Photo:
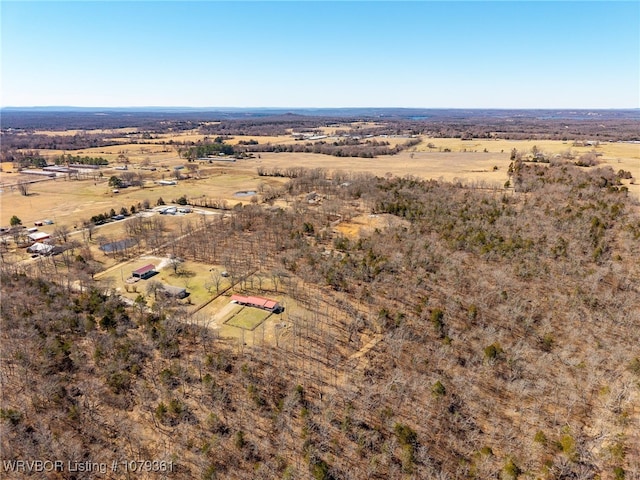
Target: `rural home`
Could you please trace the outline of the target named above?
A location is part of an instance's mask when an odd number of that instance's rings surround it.
[[[261,297],[253,296],[244,296],[235,294],[231,296],[231,301],[240,305],[253,307],[258,308],[269,311],[275,313],[281,313],[284,309],[278,302],[274,300]]]
[[[185,298],[188,294],[186,288],[178,287],[165,284],[163,286],[163,292],[166,296],[180,299]]]
[[[149,278],[157,273],[155,270],[155,265],[152,264],[148,264],[132,272],[132,277],[135,278],[141,279],[145,279]]]
[[[39,242],[34,243],[34,244],[27,248],[27,252],[30,253],[42,255],[47,255],[53,252],[54,248],[52,245],[46,244]]]
[[[178,213],[178,208],[174,206],[168,206],[170,207],[165,207],[160,210],[159,213],[162,215],[176,215],[174,214]]]

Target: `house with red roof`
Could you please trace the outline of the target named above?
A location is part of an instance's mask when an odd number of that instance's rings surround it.
[[[277,301],[270,299],[262,297],[254,296],[246,296],[234,294],[231,298],[231,301],[240,305],[263,309],[275,313],[281,313],[284,309]]]

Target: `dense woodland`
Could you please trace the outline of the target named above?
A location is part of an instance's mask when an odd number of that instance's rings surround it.
[[[158,301],[148,310],[143,295],[132,308],[87,274],[88,254],[79,246],[67,253],[68,269],[54,275],[52,264],[23,274],[16,266],[2,263],[1,445],[4,459],[41,458],[104,462],[122,459],[173,460],[174,472],[149,478],[303,478],[326,479],[453,478],[640,479],[640,217],[637,204],[620,185],[620,175],[609,168],[583,168],[567,163],[538,164],[515,161],[510,168],[513,190],[490,189],[411,178],[382,178],[321,170],[299,170],[282,189],[259,193],[263,200],[230,210],[228,218],[187,223],[177,236],[141,218],[128,233],[156,231],[155,246],[174,236],[166,254],[222,265],[246,290],[261,293],[265,281],[304,307],[307,313],[288,317],[289,327],[275,345],[246,346],[224,341],[171,301]],[[336,223],[364,214],[387,219],[387,225],[351,238],[334,229]],[[75,277],[87,288],[81,294],[70,287]],[[288,201],[289,209],[268,205],[277,199]],[[323,200],[312,204],[305,200],[311,191]]]

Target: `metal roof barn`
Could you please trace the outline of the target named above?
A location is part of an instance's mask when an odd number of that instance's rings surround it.
[[[132,272],[132,276],[135,278],[139,278],[144,279],[148,278],[156,274],[155,267],[156,266],[152,264],[148,264]]]
[[[33,241],[36,242],[50,238],[50,235],[44,232],[38,232],[35,232],[28,235],[28,238]]]

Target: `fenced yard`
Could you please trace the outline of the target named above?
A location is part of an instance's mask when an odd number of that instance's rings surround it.
[[[224,322],[227,325],[233,326],[247,330],[252,331],[265,321],[272,313],[267,311],[256,308],[238,306],[232,310]]]

